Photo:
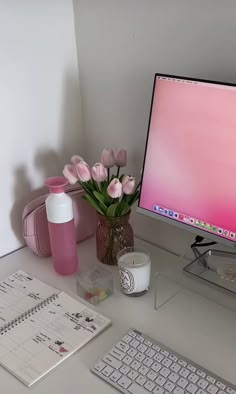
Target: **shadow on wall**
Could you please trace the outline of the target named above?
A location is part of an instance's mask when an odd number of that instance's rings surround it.
[[[44,185],[44,180],[49,177],[53,176],[62,175],[62,170],[65,164],[69,161],[71,156],[79,151],[83,150],[83,137],[81,128],[80,109],[80,99],[78,81],[78,76],[71,73],[67,73],[63,81],[61,113],[59,134],[57,146],[60,148],[57,151],[46,146],[40,147],[36,153],[33,165],[35,172],[38,172],[42,180],[42,186],[35,189],[29,175],[28,168],[24,165],[20,165],[15,168],[14,174],[15,182],[13,190],[14,200],[10,215],[11,227],[18,241],[24,245],[22,230],[22,215],[25,205],[37,197],[47,192],[47,188]]]
[[[25,205],[33,199],[45,192],[45,188],[43,187],[33,191],[30,180],[27,174],[27,170],[25,166],[20,166],[15,169],[14,176],[15,176],[14,197],[14,203],[10,214],[11,226],[19,242],[23,244],[24,242],[22,231],[22,213]]]

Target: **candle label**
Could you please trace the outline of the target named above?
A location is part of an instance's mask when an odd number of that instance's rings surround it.
[[[125,293],[131,293],[134,291],[135,287],[135,282],[133,274],[129,271],[123,268],[120,268],[119,271],[120,275],[120,279],[121,285]]]

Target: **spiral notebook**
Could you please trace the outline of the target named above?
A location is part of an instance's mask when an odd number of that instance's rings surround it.
[[[22,271],[18,271],[0,282],[0,365],[5,368],[25,384],[30,386],[41,378],[111,324],[111,321],[65,293],[53,288]]]

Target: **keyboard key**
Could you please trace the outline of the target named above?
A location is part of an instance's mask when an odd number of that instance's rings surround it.
[[[110,375],[110,378],[112,381],[117,382],[121,377],[122,376],[121,373],[116,370]]]
[[[147,390],[143,387],[135,383],[132,383],[130,387],[128,388],[128,392],[130,392],[132,394],[149,394],[149,391]]]
[[[141,353],[137,353],[139,354],[136,354],[135,359],[136,359],[141,362],[145,359],[145,355]]]
[[[176,383],[179,378],[179,375],[175,374],[177,373],[172,372],[168,377],[168,379],[174,383]]]
[[[142,386],[143,384],[144,386],[144,384],[147,380],[145,376],[141,375],[140,374],[136,380],[137,383]]]
[[[186,367],[187,366],[187,362],[183,361],[185,360],[179,359],[178,362],[182,367]]]
[[[150,370],[146,376],[148,376],[146,377],[152,381],[154,381],[157,377],[158,376],[157,373],[151,370]]]
[[[164,377],[160,376],[158,376],[155,382],[160,386],[163,386],[165,384],[166,380]]]
[[[117,383],[122,387],[126,389],[129,387],[132,382],[130,379],[125,376],[122,376],[118,381]]]
[[[229,394],[236,394],[236,391],[233,389],[229,387],[227,387],[226,392]]]
[[[130,365],[130,367],[137,371],[141,365],[141,363],[136,360],[134,360]]]
[[[168,357],[169,353],[169,352],[163,349],[162,349],[160,353],[164,355],[166,357]]]
[[[178,387],[176,387],[173,392],[173,394],[184,394],[184,390],[182,388]]]
[[[216,394],[218,391],[219,390],[215,385],[211,384],[207,387],[207,392],[211,394]]]
[[[137,350],[143,353],[145,353],[148,348],[145,344],[140,344],[137,349],[139,349]]]
[[[127,365],[130,365],[133,360],[129,355],[126,355],[122,361]]]
[[[140,374],[145,375],[148,373],[149,369],[145,366],[141,366],[139,369]]]
[[[164,358],[164,356],[159,353],[158,353],[154,356],[154,360],[158,362],[161,362]]]
[[[131,347],[128,351],[127,354],[131,356],[132,357],[133,357],[137,354],[137,350]]]
[[[95,369],[100,372],[105,368],[106,364],[102,361],[98,362],[95,366]]]
[[[132,348],[137,348],[140,344],[140,342],[135,339],[134,339],[130,342],[130,346],[134,347]]]
[[[189,370],[185,369],[187,368],[183,368],[179,371],[179,375],[185,378],[188,377],[189,373],[190,374]]]
[[[136,337],[137,335],[132,329],[128,334],[133,337]]]
[[[225,390],[226,386],[226,385],[219,381],[217,381],[216,386],[222,390]]]
[[[152,345],[152,349],[159,352],[160,351],[160,347],[157,345]]]
[[[216,382],[216,379],[212,378],[214,377],[208,376],[207,375],[206,380],[213,384],[217,383]]]
[[[162,376],[167,377],[168,377],[169,373],[170,375],[170,370],[168,368],[164,367],[159,371],[161,372],[159,372]]]
[[[144,342],[144,338],[142,336],[138,335],[137,335],[136,339],[140,342],[142,342],[140,343]]]
[[[199,379],[199,378],[195,373],[191,373],[188,377],[188,380],[193,383],[196,383]]]
[[[157,353],[152,349],[148,348],[146,352],[145,353],[147,356],[152,357]]]
[[[114,348],[108,353],[111,355],[116,358],[116,359],[121,360],[124,358],[125,354],[125,353],[120,350],[116,348]]]
[[[180,378],[177,383],[180,387],[184,389],[188,384],[188,381],[184,378]]]
[[[179,364],[175,363],[173,363],[170,368],[171,370],[177,373],[181,368],[181,366]]]
[[[114,373],[114,368],[110,367],[111,366],[107,366],[102,370],[102,374],[103,374],[108,377],[110,376],[113,371]]]
[[[122,339],[122,341],[128,344],[132,341],[132,337],[128,335],[125,335]]]
[[[138,376],[138,372],[133,370],[131,370],[127,376],[129,376],[127,377],[133,380],[135,380]]]
[[[196,374],[203,378],[207,377],[206,376],[206,373],[202,372],[204,371],[199,370],[198,369],[196,373],[198,373]]]
[[[175,387],[175,385],[171,382],[168,381],[164,386],[164,387],[168,392],[172,392]]]
[[[128,374],[131,369],[130,367],[126,365],[122,365],[122,366],[119,370],[121,373],[125,375]]]
[[[153,391],[154,394],[163,394],[164,393],[164,389],[162,387],[158,386],[157,385]]]
[[[198,389],[199,388],[195,385],[191,383],[187,386],[186,391],[191,394],[195,394]]]
[[[196,394],[207,394],[206,391],[205,391],[201,389],[199,389]],[[224,392],[224,394],[225,394],[225,393]]]
[[[172,363],[172,361],[167,358],[165,358],[162,362],[163,365],[168,368]]]
[[[153,389],[154,389],[155,385],[156,384],[150,381],[147,381],[144,386],[150,393]]]
[[[143,362],[144,365],[148,367],[150,367],[153,363],[153,359],[152,359],[148,357],[147,356]]]
[[[108,355],[103,358],[103,361],[112,367],[116,369],[118,369],[122,366],[122,362],[116,359],[112,356],[110,355]]]
[[[146,345],[149,347],[153,346],[152,345],[152,342],[148,341],[150,340],[145,340],[144,343]]]
[[[208,385],[208,382],[206,380],[202,379],[200,379],[197,383],[198,386],[204,390],[205,390]]]
[[[128,344],[121,341],[116,344],[116,348],[117,348],[122,351],[125,352],[127,352],[129,348],[129,345]]]
[[[169,357],[172,361],[177,362],[178,359],[177,356],[176,356],[172,354],[170,354]]]
[[[196,368],[190,364],[188,366],[187,364],[187,369],[188,369],[192,372],[196,372]]]
[[[155,362],[154,362],[151,367],[151,370],[152,368],[155,372],[159,372],[159,371],[162,367],[159,363]]]

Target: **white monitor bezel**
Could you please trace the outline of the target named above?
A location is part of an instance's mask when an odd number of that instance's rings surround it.
[[[144,171],[142,171],[142,177],[141,181],[140,194],[138,202],[137,212],[149,217],[156,219],[179,228],[183,230],[191,232],[213,241],[227,246],[232,248],[236,248],[236,241],[230,240],[202,229],[183,222],[180,222],[176,220],[166,216],[150,211],[147,209],[140,207],[140,199],[142,186],[143,176]],[[175,79],[193,81],[228,86],[236,87],[236,84],[229,83],[217,81],[193,78],[181,76],[172,75],[168,74],[156,73],[154,77],[154,81],[153,88],[151,104],[146,141],[145,148],[143,163],[142,169],[144,169],[146,157],[149,135],[151,119],[152,115],[154,94],[156,85],[156,81],[159,77]]]

